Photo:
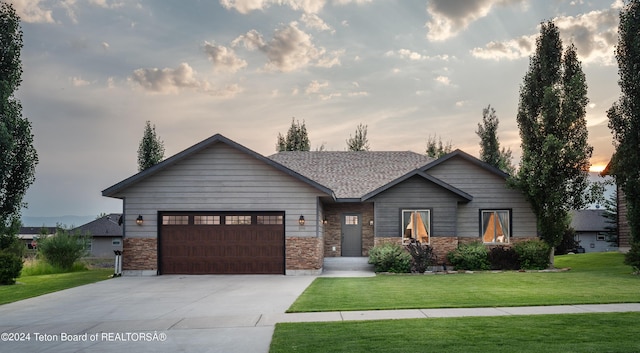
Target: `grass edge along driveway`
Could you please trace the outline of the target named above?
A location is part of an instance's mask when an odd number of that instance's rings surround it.
[[[640,302],[640,276],[633,275],[631,267],[623,264],[624,254],[609,252],[557,256],[555,262],[557,268],[570,267],[571,271],[559,272],[487,272],[467,274],[432,275],[380,275],[373,277],[349,278],[317,278],[291,306],[287,312],[343,311],[442,308],[520,306],[590,304]]]
[[[16,285],[4,285],[0,286],[0,305],[18,301],[66,289],[96,282],[108,279],[113,275],[113,269],[96,269],[92,270],[32,276],[18,277]]]

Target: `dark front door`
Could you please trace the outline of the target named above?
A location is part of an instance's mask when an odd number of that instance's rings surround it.
[[[361,214],[343,214],[341,224],[342,239],[341,246],[341,256],[346,257],[358,257],[362,256],[362,233]]]

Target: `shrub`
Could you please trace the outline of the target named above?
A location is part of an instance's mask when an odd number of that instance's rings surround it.
[[[59,230],[55,235],[39,239],[38,244],[38,250],[46,262],[64,271],[68,271],[72,269],[74,262],[86,254],[86,246],[88,239],[88,237],[77,234],[71,234],[67,231],[63,230]]]
[[[31,259],[27,259],[24,263],[21,274],[22,277],[29,276],[33,276],[54,274],[68,272],[77,272],[84,271],[88,270],[87,266],[81,262],[75,262],[71,269],[63,269],[54,266],[42,260]]]
[[[633,242],[630,249],[625,255],[624,263],[627,265],[632,266],[633,268],[636,272],[640,272],[640,242]]]
[[[411,272],[416,273],[424,273],[428,267],[433,265],[435,262],[435,254],[433,254],[432,247],[428,245],[424,244],[417,243],[405,246],[405,248],[412,257]]]
[[[488,250],[482,242],[477,241],[465,244],[460,244],[457,249],[448,253],[447,258],[451,264],[455,267],[456,270],[486,270],[490,269],[490,265],[488,257]]]
[[[521,269],[530,270],[535,270],[546,269],[549,265],[550,248],[544,241],[537,239],[516,243],[514,246],[514,250],[518,255],[521,267]]]
[[[563,237],[559,245],[555,249],[555,255],[563,255],[575,251],[580,246],[579,242],[575,240],[575,236],[576,232],[573,228],[569,228],[564,231]]]
[[[491,269],[498,270],[516,270],[520,269],[519,259],[517,254],[513,248],[504,246],[496,246],[491,249],[488,254],[488,257],[490,264]]]
[[[373,247],[369,252],[369,263],[374,265],[376,273],[377,272],[410,273],[412,259],[411,255],[400,245],[391,243],[387,243],[382,245]]]
[[[14,284],[17,277],[19,277],[23,265],[22,258],[12,253],[5,251],[0,251],[0,284],[5,285],[10,284]]]

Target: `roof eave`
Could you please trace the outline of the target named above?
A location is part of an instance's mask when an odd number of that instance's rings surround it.
[[[473,201],[473,196],[441,180],[430,175],[425,173],[419,169],[413,171],[406,174],[383,186],[364,195],[361,199],[361,201],[365,201],[370,199],[387,190],[401,183],[414,176],[419,176],[451,192],[462,198],[464,201],[469,202]]]

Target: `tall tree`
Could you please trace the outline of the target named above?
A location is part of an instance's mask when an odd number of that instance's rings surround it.
[[[304,119],[302,123],[292,118],[292,122],[290,127],[287,133],[286,137],[279,133],[277,139],[276,147],[276,151],[280,152],[285,151],[310,151],[310,143],[307,132]]]
[[[612,165],[612,173],[624,193],[627,206],[627,219],[630,227],[632,247],[626,257],[627,263],[640,270],[640,69],[640,0],[630,0],[621,11],[618,32],[618,43],[616,49],[616,56],[619,68],[621,95],[619,100],[608,110],[609,126],[613,133],[616,148]]]
[[[359,124],[356,129],[355,134],[356,135],[352,137],[350,134],[350,138],[346,140],[347,144],[348,151],[370,151],[369,143],[367,137],[367,125]]]
[[[497,168],[508,173],[508,174],[513,175],[515,170],[512,164],[512,153],[511,149],[500,148],[500,144],[497,132],[499,122],[495,110],[490,105],[483,109],[483,114],[482,123],[479,123],[476,133],[480,138],[480,159]]]
[[[23,45],[20,20],[11,4],[0,2],[0,261],[3,267],[0,271],[0,284],[13,284],[19,275],[22,268],[22,254],[24,250],[24,246],[15,234],[19,231],[21,208],[25,206],[23,199],[28,187],[35,181],[35,167],[38,162],[38,156],[33,144],[33,136],[31,132],[31,124],[27,119],[22,117],[22,107],[20,103],[15,97],[14,93],[21,83],[22,65],[20,56]]]
[[[450,140],[443,144],[441,137],[431,136],[431,134],[428,138],[426,152],[427,156],[434,158],[439,158],[451,152],[453,148]]]
[[[151,126],[150,121],[146,121],[144,132],[138,148],[138,167],[139,171],[145,170],[157,164],[163,160],[164,156],[164,145],[162,140],[160,140],[156,133],[155,125]]]
[[[530,59],[529,69],[520,90],[520,98],[517,117],[522,143],[522,156],[518,173],[512,181],[513,185],[522,191],[531,204],[537,218],[538,230],[542,239],[553,249],[559,244],[570,223],[569,210],[582,208],[587,202],[585,191],[588,185],[588,171],[592,148],[587,143],[587,135],[585,111],[588,102],[585,76],[577,58],[575,46],[571,45],[563,52],[558,29],[552,21],[541,24],[541,32],[536,41],[536,51]],[[553,250],[551,250],[550,263],[553,267]]]
[[[19,221],[21,209],[24,205],[23,198],[28,188],[35,180],[35,167],[38,162],[38,156],[33,144],[33,136],[31,130],[31,124],[27,119],[22,117],[22,107],[20,102],[15,98],[14,93],[21,83],[22,65],[20,55],[23,44],[20,20],[11,4],[1,1],[0,6],[0,225],[5,231],[14,223]]]

